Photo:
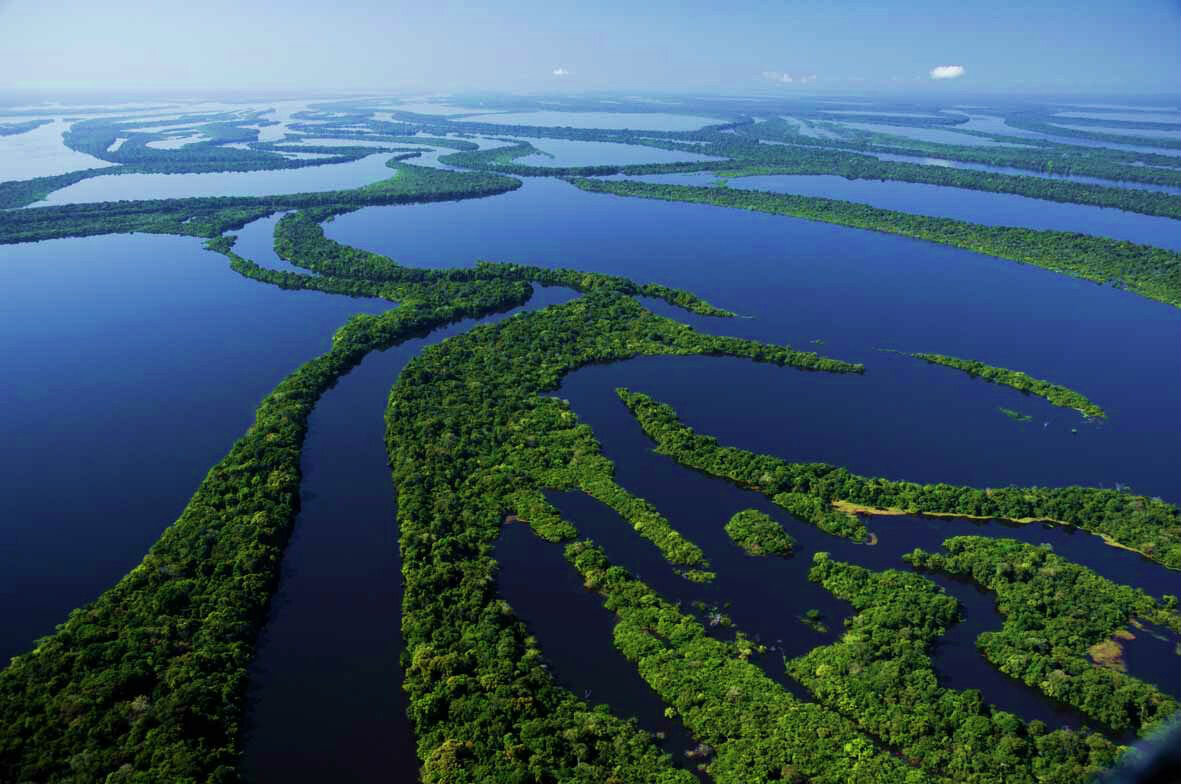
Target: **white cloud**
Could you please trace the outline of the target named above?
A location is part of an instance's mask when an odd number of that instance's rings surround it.
[[[564,77],[570,75],[570,71],[563,67],[560,67],[553,69],[552,74],[556,77]]]
[[[965,74],[965,68],[960,65],[941,65],[930,70],[930,79],[941,80],[959,78]]]
[[[763,78],[776,83],[787,84],[797,83],[804,84],[813,82],[817,79],[815,74],[793,76],[787,72],[769,71],[764,71],[762,74]]]

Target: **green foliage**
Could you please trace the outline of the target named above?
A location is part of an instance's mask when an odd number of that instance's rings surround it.
[[[407,203],[420,203],[482,197],[520,188],[519,180],[494,174],[447,171],[402,163],[414,153],[390,159],[386,164],[395,170],[395,176],[372,184],[351,190],[258,197],[204,197],[123,202],[100,202],[0,211],[0,245],[63,237],[135,232],[162,233],[214,238],[228,230],[239,228],[252,220],[285,210],[319,208],[326,214],[338,214],[366,206]]]
[[[568,714],[587,709],[579,699],[554,685],[537,655],[522,655],[530,649],[526,630],[496,599],[492,548],[505,517],[538,521],[541,534],[552,542],[569,538],[572,531],[539,496],[545,485],[588,489],[616,507],[673,559],[692,560],[701,552],[670,529],[648,505],[616,488],[591,436],[562,402],[538,394],[556,388],[565,374],[588,363],[614,361],[643,354],[729,354],[782,364],[853,371],[855,367],[809,353],[701,333],[650,312],[626,294],[605,288],[610,280],[588,277],[585,295],[576,300],[477,328],[429,348],[405,367],[391,394],[387,418],[387,444],[396,487],[405,588],[403,610],[405,687],[422,759],[433,760],[459,738],[472,744],[463,769],[444,775],[427,768],[425,782],[510,780],[527,775],[540,780],[572,780],[575,763],[585,765],[589,777],[607,781],[617,768],[620,781],[646,781],[672,775],[655,750],[631,756],[594,747],[582,751],[568,743]],[[616,738],[631,732],[622,723],[603,727]],[[684,570],[687,579],[708,579],[703,569]],[[502,754],[506,745],[521,751],[511,758]]]
[[[1114,583],[1041,547],[1007,539],[961,536],[943,541],[948,554],[930,553],[917,549],[905,558],[916,567],[968,577],[997,594],[997,608],[1005,619],[1002,630],[982,633],[976,643],[984,655],[1003,672],[1077,708],[1113,729],[1148,732],[1179,709],[1178,702],[1151,685],[1121,672],[1096,666],[1087,657],[1087,648],[1109,639],[1135,618],[1181,630],[1181,616],[1138,589]]]
[[[606,606],[620,618],[614,630],[614,644],[638,669],[642,677],[678,714],[687,729],[716,755],[706,770],[717,784],[743,784],[801,777],[812,782],[920,782],[929,780],[918,771],[911,769],[857,730],[853,722],[813,703],[799,701],[748,660],[756,651],[741,635],[732,643],[708,637],[704,626],[618,567],[612,566],[601,550],[587,541],[567,545],[566,556],[590,587],[604,596]]]
[[[1112,490],[1077,487],[1050,488],[1011,487],[986,490],[945,484],[924,484],[858,476],[842,468],[822,463],[790,463],[779,458],[719,445],[716,438],[698,434],[680,422],[672,408],[642,394],[620,389],[619,396],[660,452],[683,464],[766,494],[793,514],[831,533],[862,541],[866,535],[865,527],[854,519],[831,508],[834,501],[869,509],[894,510],[914,514],[1003,518],[1020,521],[1043,519],[1076,526],[1143,554],[1169,568],[1181,568],[1181,532],[1177,508],[1162,501]]]
[[[34,651],[16,658],[0,674],[0,781],[74,780],[101,781],[125,766],[150,781],[230,781],[236,776],[247,667],[277,579],[277,572],[298,506],[299,456],[311,408],[322,394],[372,350],[383,348],[459,318],[511,307],[529,296],[526,287],[490,297],[474,312],[459,306],[400,308],[377,316],[357,315],[335,334],[331,350],[293,372],[260,404],[252,427],[209,473],[177,521],[167,529],[138,567],[89,605],[74,611],[54,634],[39,641]]]
[[[939,686],[929,650],[959,616],[958,602],[930,580],[916,574],[894,570],[877,572],[831,559],[827,553],[816,553],[808,578],[852,604],[856,612],[840,642],[817,648],[787,663],[788,673],[805,685],[818,701],[855,721],[862,730],[877,738],[927,773],[956,781],[1009,783],[1048,781],[1083,781],[1114,762],[1118,749],[1100,734],[1062,730],[1047,734],[984,702],[978,690],[957,691]]]
[[[729,178],[763,175],[832,175],[855,179],[901,181],[1016,195],[1043,200],[1108,207],[1145,214],[1181,219],[1181,204],[1175,195],[1156,191],[1090,184],[1030,175],[1013,175],[953,167],[883,160],[871,156],[844,151],[777,145],[753,145],[749,148],[728,149],[717,144],[702,150],[715,155],[728,151],[737,162],[732,168],[717,168],[719,176]]]
[[[908,137],[850,128],[825,123],[822,128],[838,138],[817,138],[801,134],[794,125],[781,119],[773,119],[736,128],[736,135],[785,142],[803,147],[846,149],[862,152],[937,158],[998,167],[1006,167],[1053,174],[1088,176],[1108,180],[1172,186],[1181,186],[1177,157],[1160,154],[1063,144],[1034,138],[1014,137],[964,130],[960,133],[1004,143],[991,146],[947,144],[923,141]]]
[[[1023,372],[989,365],[973,360],[969,360],[933,353],[914,353],[908,355],[928,362],[954,368],[986,381],[1011,387],[1027,394],[1031,394],[1044,398],[1055,406],[1074,409],[1088,417],[1106,418],[1104,410],[1079,393],[1071,389],[1029,376]]]
[[[1032,420],[1032,416],[1010,408],[1002,407],[998,407],[999,411],[1012,420],[1020,422],[1028,422]]]
[[[730,538],[750,555],[777,555],[786,557],[791,555],[795,542],[777,521],[759,510],[747,509],[738,512],[725,524],[725,529]]]

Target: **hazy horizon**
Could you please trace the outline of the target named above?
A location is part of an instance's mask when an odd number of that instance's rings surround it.
[[[1009,92],[1176,95],[1181,89],[1181,3],[1151,0],[1116,7],[1092,2],[1070,6],[1041,1],[1010,9],[983,3],[948,5],[925,0],[892,10],[871,3],[850,3],[837,15],[824,3],[740,3],[723,11],[702,3],[600,4],[592,8],[524,1],[476,12],[452,0],[427,7],[352,0],[333,9],[301,0],[244,7],[220,0],[197,7],[119,0],[84,8],[58,0],[0,0],[0,92],[128,91],[387,92],[475,92],[695,91],[761,93],[783,96],[879,90],[936,97],[956,92]]]

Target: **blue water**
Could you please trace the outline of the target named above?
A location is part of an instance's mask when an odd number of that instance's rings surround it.
[[[526,307],[481,320],[467,320],[370,356],[326,393],[312,414],[302,456],[301,506],[281,569],[280,583],[251,670],[243,771],[248,781],[372,781],[385,777],[398,781],[416,781],[418,764],[401,685],[401,561],[398,553],[395,498],[384,443],[384,414],[389,391],[403,366],[429,344],[516,312],[571,300],[575,293],[561,288],[539,288]]]
[[[342,216],[325,227],[332,239],[387,254],[407,264],[440,267],[464,265],[477,258],[595,270],[687,288],[752,318],[721,321],[671,313],[711,330],[811,348],[813,338],[827,341],[817,350],[869,364],[871,383],[858,378],[779,375],[754,384],[732,382],[713,373],[683,380],[762,412],[766,420],[743,446],[764,447],[794,459],[826,459],[871,473],[909,479],[987,485],[1010,483],[1131,485],[1137,491],[1178,501],[1181,456],[1168,434],[1181,429],[1177,380],[1181,375],[1181,355],[1176,350],[1181,311],[1123,291],[954,248],[883,234],[739,210],[584,193],[560,181],[529,179],[519,190],[492,199],[423,206],[372,207]],[[1108,423],[1086,425],[1077,414],[940,367],[873,350],[878,347],[949,354],[1020,370],[1079,390],[1110,412]],[[1001,405],[1029,412],[1037,422],[1022,426],[995,411]],[[774,433],[799,429],[789,451]]]
[[[0,408],[0,609],[5,620],[0,638],[0,661],[30,648],[34,638],[51,632],[70,610],[91,600],[137,564],[162,530],[176,518],[208,470],[251,423],[257,403],[284,377],[303,362],[328,349],[331,334],[355,312],[380,312],[390,303],[282,290],[247,280],[230,270],[224,257],[202,249],[200,240],[165,236],[117,235],[0,247],[0,339],[10,349],[0,353],[5,405]]]
[[[1109,208],[1048,201],[1015,195],[900,181],[865,179],[851,179],[834,175],[763,175],[730,179],[727,184],[733,188],[829,198],[867,204],[881,208],[954,219],[995,226],[1010,226],[1086,233],[1181,251],[1181,221]]]

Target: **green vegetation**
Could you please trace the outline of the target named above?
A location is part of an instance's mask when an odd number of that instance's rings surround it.
[[[950,781],[1011,783],[1048,781],[1081,782],[1115,762],[1117,748],[1097,732],[1061,730],[1047,733],[1042,722],[1025,723],[1018,717],[987,704],[977,690],[954,690],[940,686],[930,658],[931,647],[959,617],[959,603],[930,580],[913,573],[891,570],[877,572],[831,559],[827,553],[817,553],[808,576],[857,610],[840,641],[787,662],[788,673],[805,685],[820,703],[850,718],[864,731],[896,750],[905,760],[933,776],[944,776]]]
[[[1106,418],[1104,410],[1076,391],[1050,382],[1030,377],[1023,372],[992,366],[973,360],[969,360],[933,353],[912,353],[908,355],[931,363],[958,369],[976,378],[981,378],[991,383],[1009,386],[1022,392],[1044,398],[1053,405],[1076,410],[1088,417]]]
[[[724,160],[622,165],[544,166],[515,163],[518,158],[541,152],[528,141],[488,150],[451,154],[440,159],[445,163],[470,169],[493,171],[521,176],[591,177],[613,175],[638,175],[710,171],[725,179],[759,175],[834,175],[848,178],[902,181],[1010,194],[1051,201],[1110,207],[1139,213],[1181,219],[1181,203],[1173,194],[1074,182],[1068,180],[977,171],[969,169],[882,160],[869,155],[844,150],[759,143],[740,136],[712,133],[707,144],[688,148],[645,140],[645,146],[679,149],[719,157]]]
[[[852,722],[816,704],[797,700],[749,660],[758,649],[740,634],[733,643],[708,637],[704,626],[621,569],[610,564],[601,550],[588,542],[576,542],[566,547],[566,556],[584,578],[586,585],[604,596],[606,606],[620,618],[614,630],[614,645],[636,665],[642,677],[675,711],[689,731],[716,757],[703,766],[717,784],[744,784],[764,781],[859,782],[916,784],[929,780],[860,733]]]
[[[1133,131],[1137,129],[1181,130],[1176,124],[1114,121],[1115,120],[1089,120],[1085,118],[1060,118],[1050,114],[1038,112],[1021,112],[1009,115],[1005,119],[1005,124],[1017,128],[1065,137],[1071,137],[1109,143],[1116,143],[1168,149],[1181,149],[1181,140],[1170,138],[1148,137],[1083,130],[1076,128],[1064,127],[1064,125],[1097,125],[1103,127],[1112,127],[1121,126]]]
[[[720,445],[715,438],[698,434],[678,420],[674,409],[642,394],[619,389],[619,396],[648,436],[657,444],[656,452],[667,455],[682,464],[767,495],[794,515],[830,533],[862,541],[867,537],[864,526],[854,518],[833,510],[833,505],[869,513],[890,513],[1008,519],[1020,522],[1046,520],[1075,526],[1102,536],[1108,541],[1138,552],[1170,568],[1181,568],[1181,531],[1176,507],[1158,500],[1112,490],[1078,487],[1049,488],[1023,487],[981,489],[943,484],[924,484],[858,476],[845,469],[822,463],[791,463],[778,458]]]
[[[786,557],[791,555],[795,542],[777,521],[760,511],[753,509],[746,509],[735,514],[725,526],[725,530],[732,540],[751,555],[777,555]]]
[[[570,181],[579,188],[592,192],[730,207],[831,223],[921,239],[1028,264],[1104,284],[1116,285],[1143,296],[1181,308],[1181,254],[1163,249],[1089,235],[1008,227],[993,227],[944,218],[927,217],[824,198],[736,190],[723,187],[702,187],[577,178]]]
[[[800,618],[801,622],[816,632],[822,634],[827,634],[829,630],[827,626],[823,621],[823,614],[818,609],[808,609]]]
[[[1002,407],[998,407],[998,410],[1006,416],[1015,421],[1022,422],[1028,422],[1032,420],[1032,416],[1010,408]]]
[[[737,128],[736,135],[782,142],[808,147],[846,149],[860,152],[935,158],[998,167],[1014,168],[1054,175],[1088,176],[1107,180],[1181,187],[1181,173],[1176,156],[1143,152],[1063,144],[1034,138],[1014,137],[964,130],[957,132],[1009,144],[991,146],[946,144],[922,141],[913,138],[849,128],[827,123],[822,127],[835,138],[819,138],[802,135],[794,125],[783,120],[769,120]]]
[[[418,203],[482,197],[520,188],[519,180],[494,174],[453,172],[402,163],[410,154],[391,159],[387,164],[396,175],[357,189],[260,197],[205,197],[128,202],[100,202],[0,211],[0,244],[26,242],[63,237],[135,232],[174,234],[214,239],[229,230],[239,228],[251,221],[280,211],[321,207],[325,214],[338,214],[362,207],[387,204]]]
[[[139,566],[89,605],[72,612],[66,623],[0,672],[0,779],[11,781],[234,781],[236,774],[247,669],[298,505],[299,456],[310,411],[320,396],[371,351],[384,348],[459,318],[506,309],[528,298],[527,283],[494,292],[471,286],[466,300],[429,305],[430,295],[379,316],[358,315],[336,333],[331,350],[290,374],[260,405],[253,425],[209,473],[177,521],[167,529]]]
[[[1088,648],[1110,639],[1136,618],[1181,631],[1181,616],[1143,592],[1102,578],[1091,570],[1053,554],[1048,547],[1028,545],[1014,540],[964,536],[944,540],[947,555],[916,550],[905,558],[917,568],[969,577],[997,594],[997,608],[1005,619],[1002,630],[982,633],[976,643],[985,657],[1003,672],[1077,708],[1113,729],[1149,732],[1179,709],[1178,703],[1155,687],[1119,671],[1094,665],[1088,657]]]
[[[702,147],[701,152],[731,158],[736,163],[728,167],[715,164],[713,168],[721,177],[732,178],[756,175],[832,175],[856,179],[894,180],[1017,195],[1044,200],[1102,206],[1173,218],[1181,218],[1181,207],[1175,195],[1161,192],[1084,183],[1029,175],[1009,174],[954,167],[885,160],[847,150],[776,144],[758,144],[739,136],[725,142],[716,142]]]
[[[635,300],[616,292],[593,290],[577,300],[475,329],[427,349],[405,367],[393,389],[387,414],[387,441],[396,489],[405,588],[402,627],[406,642],[403,666],[425,783],[508,780],[527,775],[544,780],[604,781],[625,761],[629,772],[616,774],[623,781],[657,780],[663,774],[609,751],[610,743],[578,742],[567,717],[587,709],[579,700],[553,685],[521,626],[496,599],[492,548],[507,515],[526,520],[549,541],[570,540],[574,532],[539,495],[547,481],[566,486],[603,476],[588,436],[563,402],[538,394],[557,387],[563,375],[580,366],[646,354],[731,354],[810,369],[857,370],[856,366],[789,349],[703,334],[643,309]],[[463,764],[453,762],[456,738],[465,746]]]

